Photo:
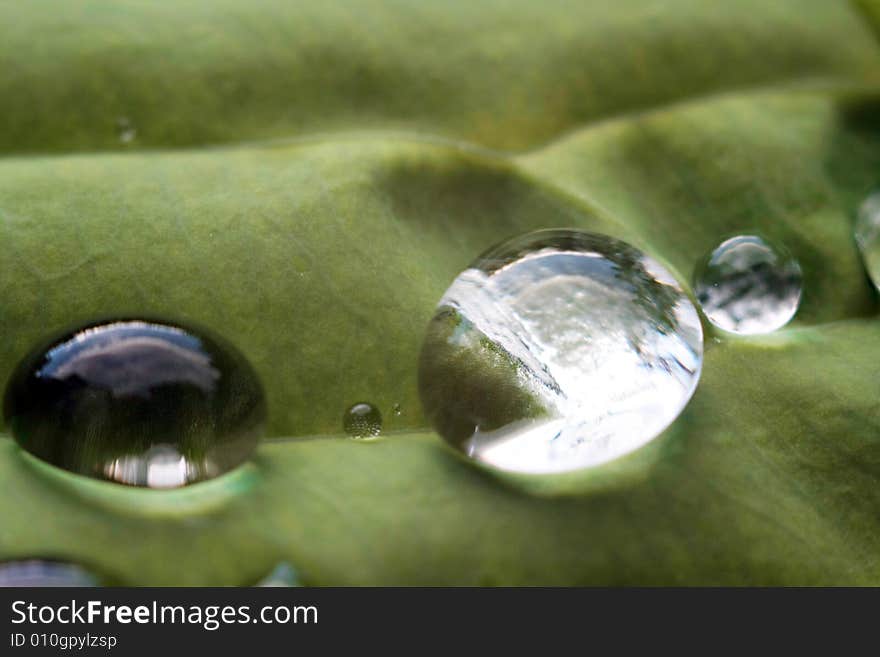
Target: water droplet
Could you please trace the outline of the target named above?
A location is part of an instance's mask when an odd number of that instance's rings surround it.
[[[296,569],[290,564],[286,562],[279,562],[270,573],[258,582],[255,586],[262,587],[297,587],[302,586]]]
[[[121,143],[126,144],[133,142],[137,135],[137,131],[131,121],[126,117],[119,117],[116,122],[117,134]]]
[[[382,418],[378,409],[371,404],[364,402],[359,402],[351,406],[345,413],[343,421],[345,432],[356,438],[368,438],[378,436],[382,428]]]
[[[695,293],[706,316],[713,325],[725,331],[745,335],[768,333],[780,328],[789,322],[796,313],[802,293],[802,276],[799,264],[783,247],[771,244],[762,238],[754,235],[742,235],[726,240],[711,252],[697,268],[695,280]]]
[[[399,418],[402,414],[402,408],[400,403],[395,403],[392,407],[392,411],[394,416]]]
[[[200,331],[152,321],[122,320],[85,326],[64,334],[36,350],[19,364],[7,387],[4,408],[6,421],[19,445],[45,462],[75,473],[131,485],[158,488],[176,487],[217,476],[241,464],[255,448],[265,423],[265,402],[259,381],[245,358],[226,342]]]
[[[865,266],[872,281],[876,288],[880,291],[880,189],[867,197],[860,207],[857,218],[855,230],[855,238]]]
[[[695,389],[702,364],[703,334],[696,309],[667,270],[632,246],[606,236],[570,230],[548,230],[517,237],[487,251],[457,277],[441,299],[422,346],[419,371],[419,389],[426,414],[444,439],[473,459],[503,470],[526,473],[559,473],[596,465],[623,455],[652,440],[679,415]]]
[[[0,562],[0,587],[93,587],[98,586],[98,579],[78,565],[61,562],[36,559]]]

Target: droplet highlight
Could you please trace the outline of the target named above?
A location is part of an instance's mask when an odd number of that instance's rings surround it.
[[[562,473],[598,465],[633,451],[658,436],[682,411],[696,388],[702,366],[703,336],[697,311],[670,273],[654,260],[627,243],[602,235],[571,230],[545,230],[514,238],[487,251],[458,276],[440,300],[422,346],[419,370],[419,390],[424,409],[440,436],[473,460],[506,471],[531,474]]]
[[[855,239],[864,264],[870,278],[875,287],[880,291],[880,189],[867,197],[859,208],[855,229]]]
[[[216,477],[243,463],[255,448],[265,425],[265,402],[261,385],[248,361],[232,345],[203,331],[162,322],[126,319],[83,326],[60,336],[35,350],[19,364],[8,383],[4,403],[5,419],[19,445],[38,458],[70,472],[129,485],[153,488],[173,488]]]
[[[374,406],[366,402],[358,402],[349,407],[344,414],[343,423],[344,429],[346,433],[355,438],[370,438],[378,436],[381,432],[382,426],[382,419],[380,411]]]
[[[700,263],[695,274],[695,294],[708,320],[719,329],[735,334],[750,335],[769,333],[785,325],[795,316],[802,296],[802,275],[800,265],[785,248],[755,235],[741,235],[725,240]]]
[[[99,585],[98,579],[82,567],[69,563],[38,559],[27,559],[0,563],[0,587],[6,588],[11,587],[94,587]]]

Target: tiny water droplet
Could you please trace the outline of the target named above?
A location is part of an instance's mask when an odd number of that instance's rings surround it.
[[[400,403],[395,403],[392,407],[392,411],[394,416],[399,418],[402,414],[402,408]]]
[[[287,562],[280,562],[273,568],[274,569],[255,585],[261,587],[297,587],[302,586],[297,571],[292,565]]]
[[[117,134],[121,143],[126,144],[133,142],[137,135],[137,131],[131,121],[126,117],[119,117],[116,122]]]
[[[855,237],[861,256],[870,278],[876,288],[880,291],[880,189],[869,195],[860,206],[855,227]]]
[[[27,559],[0,563],[0,587],[4,588],[13,587],[93,587],[98,586],[97,578],[81,567],[70,563],[37,559]]]
[[[628,244],[606,236],[571,230],[545,230],[514,238],[487,251],[457,277],[441,299],[422,346],[419,369],[419,388],[424,410],[441,436],[468,457],[503,470],[533,474],[566,472],[607,462],[642,446],[660,434],[682,411],[697,385],[702,364],[703,336],[697,311],[670,273],[654,260]]]
[[[249,363],[231,345],[204,332],[165,323],[128,319],[84,326],[57,337],[22,360],[8,383],[4,405],[5,419],[19,445],[38,458],[71,472],[130,485],[154,488],[176,487],[218,476],[243,463],[256,446],[265,422],[265,404],[261,386]]]
[[[345,413],[343,421],[345,432],[356,438],[368,438],[378,436],[382,428],[382,419],[381,414],[377,408],[371,404],[366,402],[358,402],[351,406]]]
[[[313,264],[311,259],[300,254],[294,253],[290,258],[289,262],[293,270],[299,278],[304,278],[312,269]]]
[[[787,324],[796,313],[802,295],[802,276],[799,264],[782,246],[771,243],[756,235],[742,235],[725,240],[706,257],[697,268],[695,279],[695,293],[705,315],[712,324],[725,331],[745,335],[769,333]]]

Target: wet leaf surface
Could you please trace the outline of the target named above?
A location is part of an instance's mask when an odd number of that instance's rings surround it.
[[[95,0],[37,10],[9,2],[0,7],[0,240],[0,378],[6,379],[23,354],[55,330],[97,317],[140,314],[190,321],[219,332],[249,357],[267,389],[270,439],[248,467],[218,479],[176,491],[141,491],[77,478],[43,466],[1,437],[0,558],[44,557],[82,563],[111,583],[247,585],[282,561],[292,563],[307,584],[880,584],[880,407],[876,404],[880,334],[876,300],[851,237],[855,208],[880,177],[880,49],[869,26],[873,3],[777,2],[591,3],[580,9],[542,4],[360,2],[349,5],[211,2],[116,4]],[[802,265],[805,291],[794,323],[770,336],[707,342],[702,382],[687,410],[658,442],[599,469],[551,480],[498,478],[467,465],[432,434],[421,412],[416,383],[419,346],[437,300],[460,270],[488,246],[527,230],[564,226],[604,232],[631,242],[662,261],[684,283],[701,256],[729,234],[758,231],[784,244]],[[365,443],[343,438],[342,415],[350,405],[366,398],[383,414],[383,438]]]

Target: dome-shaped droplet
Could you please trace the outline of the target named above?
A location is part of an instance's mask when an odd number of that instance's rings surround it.
[[[20,363],[7,386],[4,408],[6,421],[19,445],[38,458],[71,472],[131,485],[158,488],[176,487],[217,476],[244,462],[257,444],[265,422],[265,403],[261,386],[248,361],[230,345],[204,332],[164,323],[136,320],[123,320],[85,326],[65,334],[38,349]]]
[[[297,587],[302,586],[299,576],[295,568],[289,562],[279,562],[268,574],[254,585],[258,587]]]
[[[600,464],[631,451],[653,439],[680,414],[696,387],[702,363],[702,332],[696,309],[667,270],[632,246],[606,236],[570,230],[548,230],[517,237],[486,252],[458,276],[442,298],[427,331],[420,358],[419,389],[425,412],[444,439],[473,459],[504,470],[525,473],[558,473]]]
[[[0,563],[0,587],[94,587],[98,585],[97,578],[81,567],[73,564],[63,562],[38,559],[27,559],[25,560],[9,561]]]
[[[357,438],[369,438],[377,436],[381,433],[382,425],[382,419],[380,411],[370,403],[364,402],[358,402],[348,408],[344,415],[343,424],[345,432],[351,436]]]
[[[725,240],[706,257],[697,268],[695,279],[695,293],[705,315],[713,325],[727,332],[746,335],[768,333],[780,328],[789,322],[796,313],[802,295],[802,276],[799,264],[782,246],[773,244],[756,235],[742,235]]]
[[[855,231],[855,238],[865,266],[871,280],[877,289],[880,290],[880,189],[867,197],[859,208]]]

